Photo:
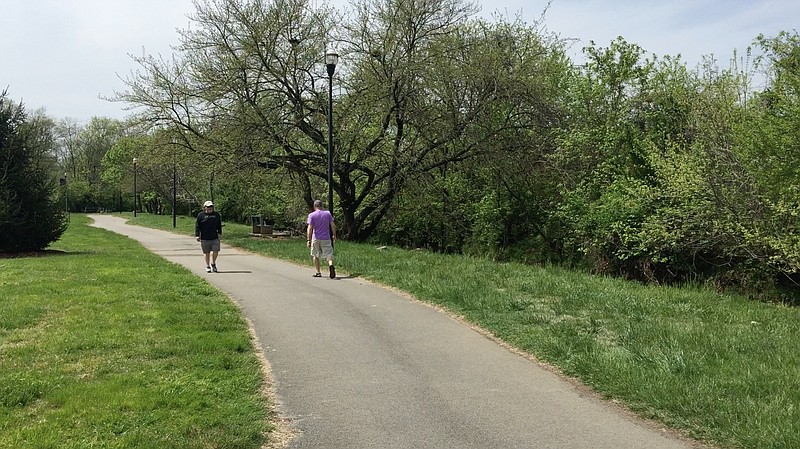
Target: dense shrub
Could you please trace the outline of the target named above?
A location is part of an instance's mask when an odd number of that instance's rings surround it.
[[[60,237],[66,228],[64,217],[54,198],[55,182],[52,167],[46,157],[50,148],[45,147],[49,141],[38,134],[34,123],[28,122],[22,104],[17,105],[7,99],[6,91],[0,95],[0,252],[23,252],[41,250]]]

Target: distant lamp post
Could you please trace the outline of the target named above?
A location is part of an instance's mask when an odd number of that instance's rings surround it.
[[[59,181],[61,181],[61,185],[64,186],[65,206],[65,214],[67,217],[68,223],[69,221],[68,196],[67,174],[66,172],[65,172],[63,178]]]
[[[333,179],[333,129],[332,122],[333,112],[332,89],[332,82],[339,56],[335,51],[328,51],[325,55],[325,63],[329,79],[328,112],[328,130],[327,153],[327,172],[328,194],[328,210],[333,214],[333,189],[332,185]]]
[[[175,153],[177,145],[177,140],[173,138],[172,140],[173,148],[173,175],[172,198],[172,208],[173,228],[176,228],[176,211],[177,181],[176,158]]]
[[[133,160],[134,182],[134,217],[137,217],[138,198],[137,183],[137,165],[138,159],[134,157]]]

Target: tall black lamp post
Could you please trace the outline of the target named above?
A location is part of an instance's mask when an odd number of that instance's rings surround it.
[[[134,182],[134,217],[138,216],[137,215],[138,198],[137,185],[137,164],[138,160],[134,156],[133,160]]]
[[[327,153],[327,172],[328,194],[328,210],[333,214],[333,189],[332,185],[333,179],[333,139],[332,120],[333,112],[332,89],[332,81],[338,61],[339,54],[333,51],[328,51],[325,55],[325,62],[329,79],[328,112],[328,130]]]

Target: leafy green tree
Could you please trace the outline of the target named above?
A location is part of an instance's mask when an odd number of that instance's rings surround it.
[[[535,67],[555,53],[523,27],[493,27],[468,21],[476,6],[459,0],[433,0],[420,3],[403,0],[386,2],[366,0],[353,4],[353,14],[345,18],[339,37],[332,34],[335,12],[300,0],[285,2],[230,0],[199,5],[194,17],[197,27],[182,34],[181,57],[169,62],[149,57],[136,58],[145,70],[128,81],[129,90],[116,98],[145,107],[140,118],[156,126],[169,126],[206,141],[201,147],[218,164],[239,171],[267,158],[278,163],[307,207],[325,191],[327,142],[327,77],[320,59],[327,44],[338,41],[343,58],[334,81],[337,93],[334,110],[334,190],[338,198],[336,212],[344,238],[365,239],[373,233],[408,182],[438,172],[442,167],[477,156],[504,132],[509,142],[513,129],[522,128],[535,111],[522,111],[508,99],[517,94],[538,95],[528,79],[536,79]],[[500,71],[475,70],[490,63]],[[513,32],[525,31],[525,39],[515,40]]]
[[[553,217],[563,223],[566,253],[597,271],[661,282],[711,275],[745,261],[741,223],[748,221],[755,196],[743,188],[741,162],[731,153],[732,125],[743,112],[738,100],[742,81],[729,71],[709,72],[706,78],[689,72],[678,58],[645,59],[642,48],[618,39],[605,49],[590,46],[586,49],[589,61],[569,90],[571,122],[552,161],[564,175],[558,211]]]
[[[571,122],[552,161],[563,174],[557,218],[565,230],[564,247],[578,260],[598,271],[658,282],[705,278],[722,287],[737,286],[754,293],[770,288],[776,274],[797,273],[796,204],[791,198],[794,155],[791,128],[797,123],[790,83],[771,86],[767,94],[752,95],[749,76],[735,65],[727,70],[719,70],[710,58],[701,71],[689,72],[677,58],[645,60],[640,49],[617,39],[608,49],[588,48],[589,63],[569,89]],[[776,68],[791,59],[791,39],[769,41]],[[791,79],[791,69],[773,79]]]
[[[563,244],[566,256],[575,261],[582,260],[595,270],[608,272],[625,271],[631,250],[636,244],[632,241],[649,207],[645,192],[648,187],[644,179],[647,169],[643,164],[641,140],[641,132],[634,118],[634,98],[641,93],[652,67],[641,48],[618,37],[608,48],[599,48],[593,44],[585,49],[588,60],[586,66],[576,71],[568,86],[566,101],[570,121],[559,141],[558,150],[547,159],[561,175],[558,204],[551,217],[563,226]]]
[[[759,261],[783,274],[797,279],[800,275],[800,225],[798,221],[800,206],[800,129],[800,35],[796,32],[782,32],[774,37],[760,36],[755,40],[762,52],[757,59],[757,64],[766,76],[766,88],[753,96],[747,104],[747,115],[740,120],[733,123],[737,144],[732,150],[742,161],[742,171],[747,174],[742,179],[757,196],[758,214],[742,226],[749,254],[756,256]]]
[[[359,84],[366,84],[374,77],[386,93],[376,99],[368,99],[374,106],[388,101],[385,111],[404,111],[401,121],[390,122],[386,130],[403,129],[404,135],[388,135],[384,143],[397,150],[382,152],[400,161],[394,185],[401,189],[409,189],[400,205],[409,215],[405,225],[415,242],[423,235],[431,235],[433,247],[446,251],[461,250],[465,244],[475,252],[503,257],[501,253],[533,235],[541,236],[540,220],[530,219],[540,210],[538,200],[544,198],[532,186],[543,168],[535,163],[554,148],[554,131],[562,120],[558,105],[561,83],[569,63],[563,53],[562,42],[537,28],[518,21],[510,22],[500,20],[496,23],[472,22],[462,24],[457,31],[437,40],[434,48],[441,52],[437,62],[424,63],[422,67],[412,67],[412,72],[419,75],[419,85],[399,98],[393,82],[382,73],[394,75],[403,67],[381,67],[382,62],[370,62],[380,71]],[[386,40],[376,35],[374,49]],[[399,237],[400,228],[390,224],[394,235]],[[419,229],[410,228],[416,216]],[[432,225],[431,220],[437,217],[440,224]]]
[[[331,35],[326,31],[332,27],[331,10],[313,9],[307,1],[231,1],[198,3],[196,12],[192,18],[197,25],[194,29],[181,32],[180,54],[170,62],[146,56],[134,58],[145,69],[128,80],[129,91],[118,95],[116,99],[144,106],[138,117],[142,123],[155,129],[172,128],[181,145],[205,166],[214,169],[204,177],[215,180],[215,195],[222,195],[225,188],[239,193],[237,177],[257,173],[258,162],[278,161],[283,173],[290,173],[289,180],[303,192],[297,199],[310,205],[322,188],[325,177],[325,136],[327,87],[319,60]],[[235,194],[226,195],[230,212],[240,216],[254,206],[247,198],[237,198]],[[258,182],[261,176],[257,175],[250,182]]]
[[[61,168],[61,173],[66,175],[70,209],[81,212],[87,207],[103,207],[109,209],[120,207],[119,186],[107,184],[104,180],[103,161],[105,155],[118,139],[126,133],[129,125],[117,120],[99,117],[94,117],[85,125],[78,123],[71,119],[60,120],[54,129],[55,143],[55,153]]]
[[[52,122],[47,122],[41,116],[29,121],[22,104],[15,104],[8,99],[7,92],[3,91],[0,95],[0,251],[13,253],[41,250],[60,237],[66,227],[63,213],[54,200],[54,182],[55,162],[52,156],[53,143],[52,134]]]

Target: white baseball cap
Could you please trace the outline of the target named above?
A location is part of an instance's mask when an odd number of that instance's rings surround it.
[[[214,207],[213,202],[211,201],[207,201],[204,203],[204,207]]]

